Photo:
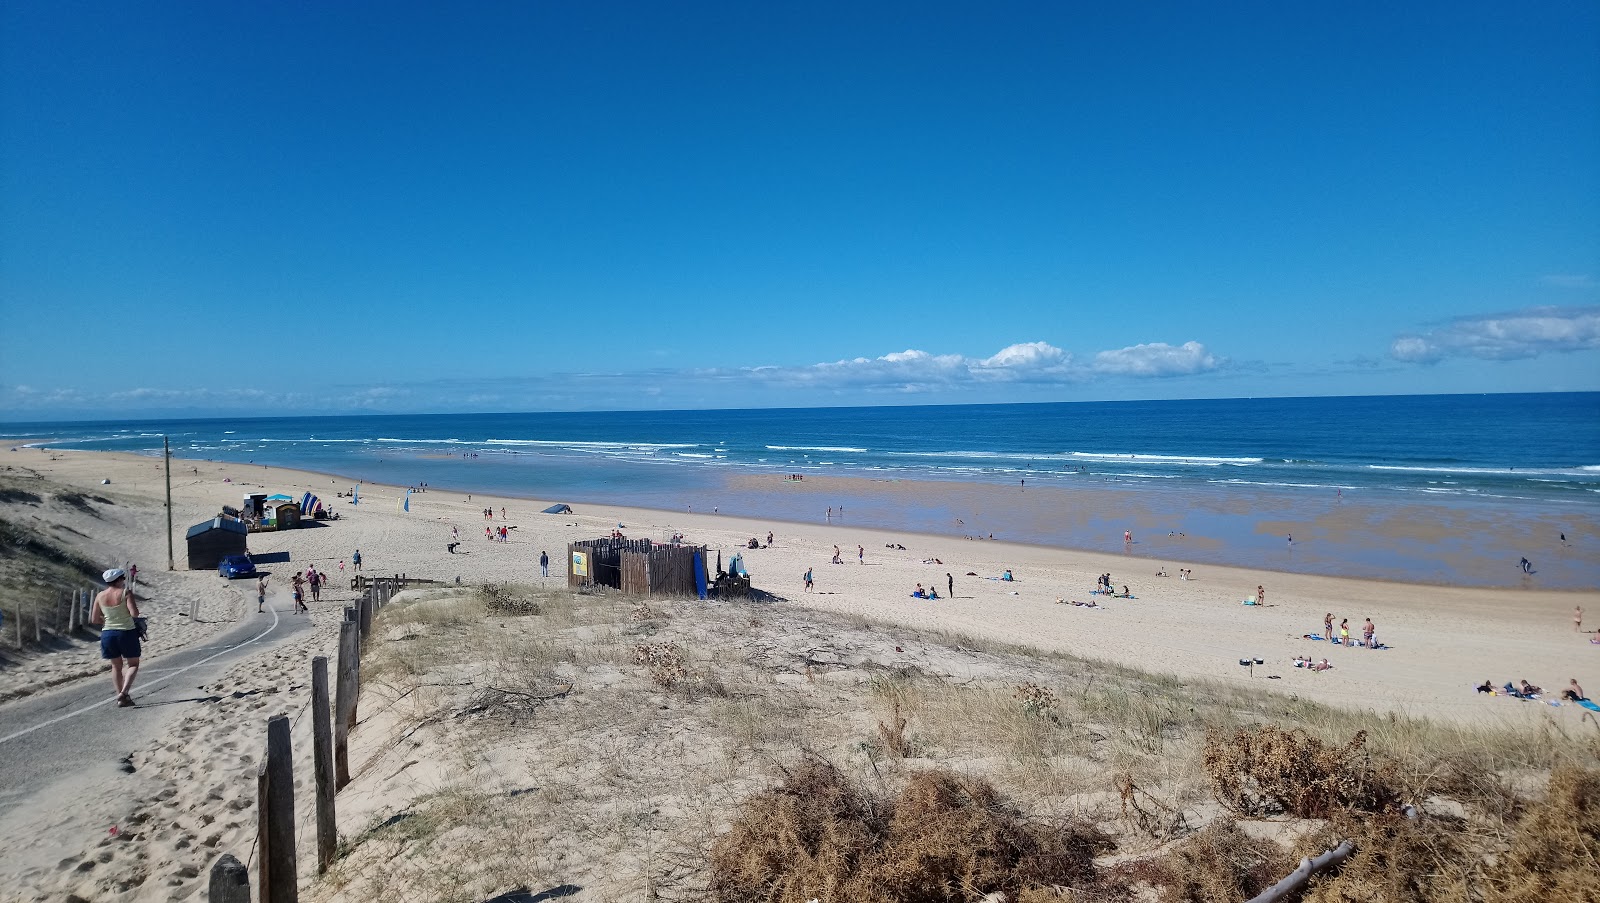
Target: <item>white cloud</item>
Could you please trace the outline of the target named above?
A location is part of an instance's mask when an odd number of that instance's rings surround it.
[[[876,393],[931,395],[991,394],[1008,386],[1039,391],[1108,378],[1142,378],[1193,375],[1220,369],[1225,363],[1194,341],[1177,346],[1157,342],[1097,353],[1089,363],[1080,363],[1068,352],[1042,340],[1011,344],[986,357],[914,349],[806,365],[566,373],[494,378],[457,377],[413,383],[370,386],[329,386],[307,393],[217,388],[174,389],[138,388],[109,392],[0,386],[0,411],[92,412],[96,416],[158,411],[178,416],[207,413],[388,412],[453,409],[462,405],[481,410],[546,410],[629,405],[629,399],[695,399],[697,404],[716,403],[725,397],[753,404],[770,397],[803,404],[841,395]]]
[[[1418,334],[1400,336],[1391,345],[1391,356],[1399,360],[1418,363],[1431,363],[1450,356],[1498,360],[1525,359],[1552,352],[1567,352],[1600,349],[1600,306],[1582,307],[1537,307],[1515,312],[1458,318],[1437,329]]]
[[[1091,363],[1094,371],[1100,374],[1146,377],[1167,377],[1199,374],[1219,369],[1223,364],[1199,342],[1189,341],[1178,347],[1158,342],[1099,352]]]

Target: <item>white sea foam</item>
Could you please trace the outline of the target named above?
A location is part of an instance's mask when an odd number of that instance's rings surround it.
[[[856,447],[820,446],[794,446],[766,445],[767,450],[784,451],[812,451],[833,452],[866,453],[869,449]]]

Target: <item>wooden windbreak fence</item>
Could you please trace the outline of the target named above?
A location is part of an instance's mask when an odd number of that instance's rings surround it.
[[[605,586],[635,595],[695,596],[697,592],[695,556],[707,554],[704,547],[673,544],[659,544],[647,539],[633,540],[608,538],[571,543],[568,547],[568,582],[571,588]],[[585,555],[585,574],[573,562],[576,554]]]
[[[426,582],[399,575],[371,580],[355,605],[346,607],[340,629],[335,670],[330,677],[328,658],[319,656],[312,660],[310,705],[318,874],[325,872],[337,856],[336,793],[349,783],[348,736],[357,721],[361,653],[371,634],[375,616],[409,583]],[[294,776],[288,716],[278,715],[268,719],[266,750],[258,766],[258,818],[256,868],[258,903],[298,903],[294,802]],[[209,895],[213,903],[250,903],[249,869],[234,856],[226,853],[214,862],[209,877]]]
[[[5,633],[19,650],[30,636],[35,644],[41,644],[47,634],[54,636],[75,636],[89,626],[89,607],[95,595],[94,588],[86,587],[80,589],[62,590],[51,603],[35,606],[30,614],[24,611],[19,600],[14,607],[4,613],[7,624]]]

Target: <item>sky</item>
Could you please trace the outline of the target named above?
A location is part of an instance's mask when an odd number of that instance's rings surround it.
[[[152,416],[751,407],[1600,389],[1600,6],[1591,2],[1351,4],[804,3],[91,3],[21,0],[0,5],[0,421]]]

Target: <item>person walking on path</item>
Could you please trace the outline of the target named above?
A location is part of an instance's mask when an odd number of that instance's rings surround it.
[[[141,649],[138,628],[135,619],[139,617],[139,609],[133,591],[127,588],[127,574],[122,568],[111,568],[102,574],[107,587],[95,597],[90,616],[91,623],[101,625],[100,641],[102,659],[110,661],[116,693],[115,697],[120,707],[134,706],[131,689],[136,679],[141,660]]]
[[[362,571],[362,557],[359,549],[356,549],[351,557],[351,561],[353,569],[358,572]]]
[[[264,604],[268,582],[268,578],[264,573],[258,577],[258,584],[257,588],[258,594],[258,613],[264,613]]]
[[[549,577],[549,558],[546,551],[541,551],[539,562],[541,570],[541,577]]]
[[[307,612],[308,610],[304,603],[303,582],[304,578],[297,572],[292,577],[293,613]]]

